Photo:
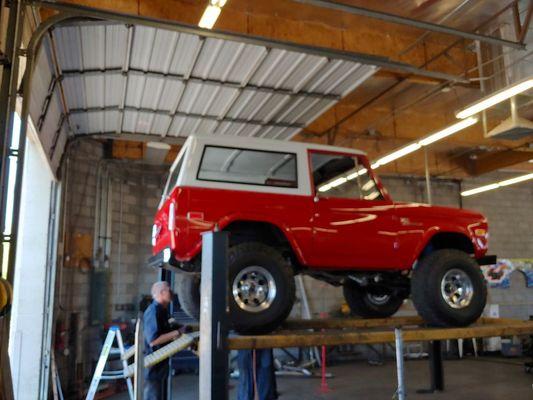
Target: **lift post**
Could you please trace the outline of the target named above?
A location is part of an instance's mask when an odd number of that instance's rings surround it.
[[[164,400],[172,400],[172,357],[168,357],[170,358],[166,361],[169,365],[167,381],[165,392],[163,394]],[[159,270],[159,280],[167,282],[170,288],[173,289],[175,280],[174,279],[174,275],[173,271],[161,268]],[[171,317],[174,311],[173,302],[171,302],[169,306],[169,310]]]
[[[199,400],[228,400],[228,354],[227,339],[228,331],[227,288],[228,277],[227,266],[228,232],[215,231],[203,233],[202,242],[201,302],[200,307],[200,353]]]
[[[431,381],[430,392],[440,391],[444,391],[444,375],[442,355],[442,341],[438,340],[430,341],[429,359],[430,363],[430,371]]]

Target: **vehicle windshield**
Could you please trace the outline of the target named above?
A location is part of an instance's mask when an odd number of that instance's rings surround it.
[[[158,208],[159,210],[163,204],[168,195],[173,189],[177,183],[177,180],[183,163],[184,157],[184,152],[180,152],[179,156],[178,154],[179,160],[173,166],[170,171],[169,176],[167,179],[165,186]]]

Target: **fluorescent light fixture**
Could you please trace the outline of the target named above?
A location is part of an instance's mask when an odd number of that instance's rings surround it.
[[[207,29],[212,29],[218,18],[221,12],[222,7],[226,4],[227,0],[210,0],[208,5],[205,10],[198,25],[199,27]]]
[[[396,151],[390,154],[379,159],[372,165],[373,170],[374,169],[389,163],[395,160],[413,152],[421,148],[421,143],[415,142]]]
[[[524,175],[494,183],[476,188],[468,190],[461,192],[461,196],[465,197],[473,195],[487,191],[496,189],[518,183],[533,179],[533,172],[528,174]]]
[[[496,183],[492,184],[491,184],[483,186],[473,189],[461,192],[461,196],[466,197],[464,196],[468,196],[495,189],[499,188],[499,185]]]
[[[394,152],[379,159],[370,166],[375,169],[397,159],[413,152],[424,146],[427,146],[437,141],[447,137],[478,122],[478,117],[471,117],[447,127],[435,133],[431,134],[416,142],[410,144]]]
[[[221,8],[216,6],[208,5],[205,10],[198,25],[199,27],[207,29],[212,29],[221,12]]]
[[[507,180],[501,181],[498,184],[501,186],[506,186],[525,181],[531,179],[533,179],[533,173],[529,173],[531,174],[528,174],[513,178]]]
[[[518,94],[533,88],[533,77],[530,77],[506,88],[498,91],[483,99],[471,105],[457,113],[455,117],[462,119],[469,117],[495,105]]]
[[[426,146],[435,142],[451,135],[474,124],[478,121],[478,117],[470,117],[448,127],[442,130],[430,135],[423,139],[418,142],[421,146]]]

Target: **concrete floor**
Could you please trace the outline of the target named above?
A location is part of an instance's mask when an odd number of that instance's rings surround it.
[[[416,393],[417,389],[426,388],[429,384],[428,360],[405,361],[406,373],[405,380],[408,399],[443,400],[443,399],[498,400],[504,399],[519,400],[533,399],[533,375],[524,373],[523,360],[515,359],[503,359],[470,358],[461,360],[448,360],[444,362],[446,391],[430,395]],[[326,394],[319,394],[320,380],[315,378],[278,377],[278,389],[280,393],[280,400],[350,399],[381,400],[391,399],[396,389],[396,365],[392,360],[381,366],[370,366],[365,361],[333,366],[327,369],[335,376],[327,381],[332,390]],[[198,398],[198,375],[185,374],[174,377],[174,400],[192,400]],[[113,396],[113,400],[127,400],[127,395]],[[230,391],[230,399],[236,399],[235,388]],[[230,380],[230,385],[237,386],[237,380]]]

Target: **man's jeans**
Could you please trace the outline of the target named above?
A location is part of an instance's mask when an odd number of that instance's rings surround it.
[[[256,351],[256,381],[259,400],[272,400],[277,399],[277,393],[273,362],[273,354],[272,349],[261,349]],[[238,387],[238,400],[255,400],[254,393],[253,350],[239,350],[238,355],[239,380]]]
[[[166,400],[167,379],[166,378],[162,380],[156,380],[144,379],[144,400]]]

